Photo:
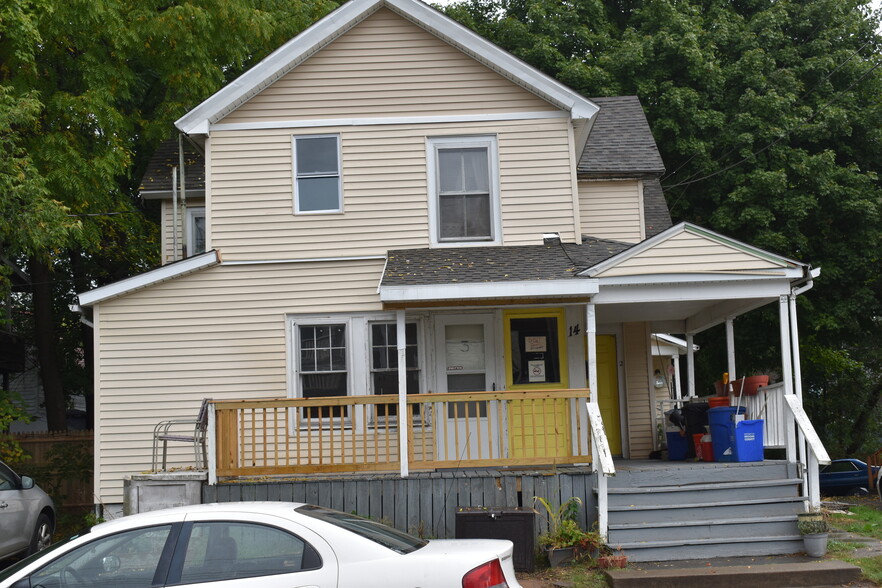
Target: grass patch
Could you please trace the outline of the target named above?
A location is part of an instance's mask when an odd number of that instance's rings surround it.
[[[589,559],[569,565],[555,568],[547,568],[528,575],[518,576],[523,579],[529,578],[551,582],[563,582],[571,584],[575,588],[608,588],[608,584],[602,571],[597,568],[594,560]]]
[[[853,533],[882,540],[882,512],[874,508],[861,505],[857,505],[850,508],[850,515],[843,514],[831,513],[830,520],[834,527]]]

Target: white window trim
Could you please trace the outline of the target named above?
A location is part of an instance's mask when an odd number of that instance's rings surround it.
[[[186,244],[188,257],[202,253],[209,250],[208,246],[207,231],[207,221],[205,227],[206,231],[204,236],[205,244],[205,250],[198,252],[194,250],[195,244],[194,238],[195,232],[195,218],[198,216],[206,217],[206,210],[204,206],[198,206],[196,207],[188,207],[186,210],[187,234],[187,240]]]
[[[495,135],[475,136],[428,137],[426,141],[427,173],[428,177],[429,225],[430,246],[435,247],[478,247],[492,245],[500,245],[502,241],[502,230],[499,185],[499,166],[498,141]],[[439,147],[458,147],[467,148],[484,147],[488,148],[490,184],[491,240],[440,241],[438,189],[437,152]]]
[[[341,139],[339,134],[317,134],[313,135],[296,135],[292,136],[291,147],[292,159],[291,163],[292,179],[293,206],[295,215],[338,214],[343,212],[343,184],[342,180],[343,172]],[[337,147],[337,157],[338,207],[333,209],[302,211],[300,209],[298,189],[297,155],[297,143],[298,139],[315,139],[318,138],[335,138]]]

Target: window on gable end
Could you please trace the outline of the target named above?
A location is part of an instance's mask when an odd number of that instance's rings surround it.
[[[439,244],[500,243],[500,229],[496,137],[476,137],[434,138],[429,140],[430,216],[432,241]]]
[[[293,137],[294,209],[297,214],[342,212],[342,184],[340,158],[340,140],[338,135],[309,135]]]
[[[204,253],[206,248],[205,229],[206,216],[204,207],[187,207],[187,255],[190,256]]]

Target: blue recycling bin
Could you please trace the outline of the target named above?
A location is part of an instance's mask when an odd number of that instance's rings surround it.
[[[666,434],[668,449],[668,456],[670,461],[680,461],[686,459],[689,445],[688,438],[679,432],[667,432]]]
[[[734,449],[735,461],[740,462],[764,461],[764,441],[763,432],[764,420],[745,420],[740,422],[735,423],[734,432]]]
[[[735,437],[735,414],[746,415],[746,407],[721,406],[708,409],[708,418],[713,450],[714,460],[720,462],[732,462],[736,460]]]

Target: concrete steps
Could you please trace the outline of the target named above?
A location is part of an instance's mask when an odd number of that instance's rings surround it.
[[[859,567],[837,560],[741,565],[712,565],[700,561],[693,567],[683,566],[663,568],[651,568],[647,567],[606,571],[607,583],[613,588],[633,588],[651,586],[655,588],[741,588],[745,586],[756,588],[843,586],[859,580],[861,575]]]
[[[800,492],[801,483],[794,465],[783,462],[758,462],[751,464],[709,464],[662,468],[654,463],[641,468],[637,465],[629,465],[621,479],[618,474],[608,483],[609,525],[608,544],[614,548],[621,548],[632,562],[669,561],[705,558],[788,554],[803,551],[802,539],[797,530],[796,514],[805,508]]]

